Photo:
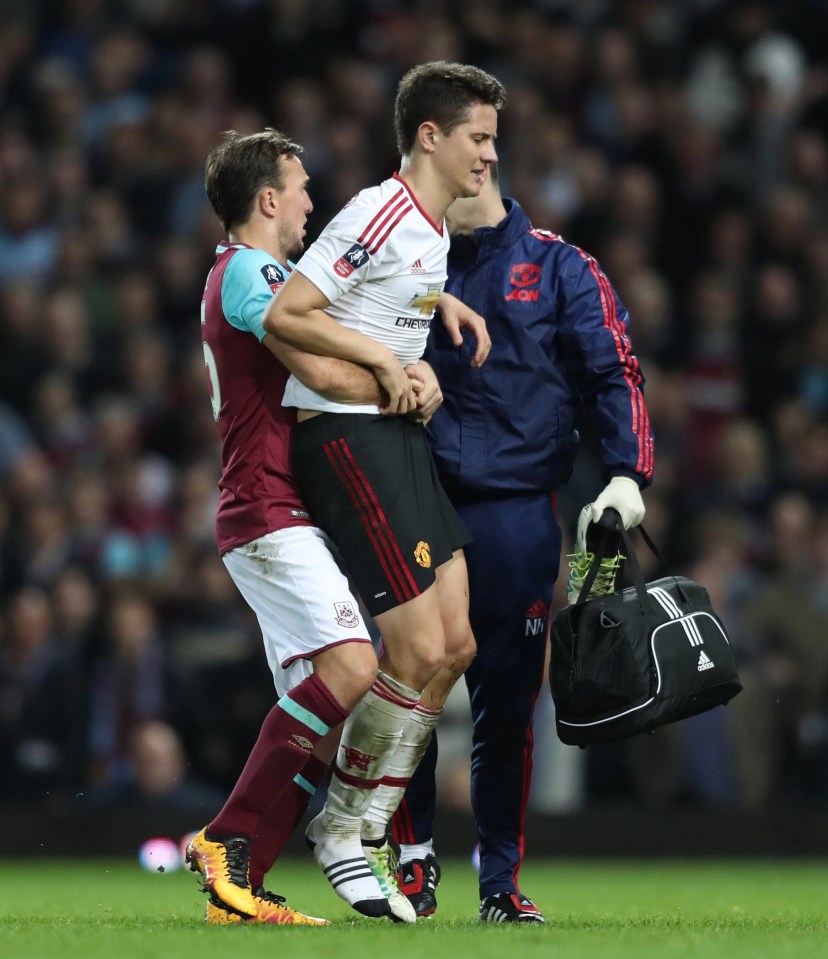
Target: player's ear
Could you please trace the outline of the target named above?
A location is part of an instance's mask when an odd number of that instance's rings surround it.
[[[417,136],[418,142],[423,152],[430,154],[434,152],[436,139],[439,137],[439,128],[433,121],[425,121],[418,127]]]
[[[269,218],[274,216],[278,211],[278,193],[273,187],[265,187],[257,194],[257,203],[259,211],[265,216]]]

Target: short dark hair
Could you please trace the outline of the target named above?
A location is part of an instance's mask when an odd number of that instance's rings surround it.
[[[435,61],[412,68],[401,78],[395,100],[394,125],[398,149],[401,156],[407,156],[413,150],[418,128],[424,122],[431,120],[447,135],[465,119],[469,107],[478,103],[490,105],[499,110],[505,105],[507,96],[505,87],[493,76],[474,66],[443,61]]]
[[[222,142],[212,150],[207,159],[205,169],[205,188],[209,201],[227,233],[249,219],[253,202],[260,189],[270,186],[278,190],[283,189],[282,160],[303,154],[303,148],[290,140],[282,133],[271,127],[255,134],[243,135],[232,130],[222,133]]]

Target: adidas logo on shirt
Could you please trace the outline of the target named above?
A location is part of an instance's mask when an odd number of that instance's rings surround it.
[[[699,654],[697,669],[700,672],[714,667],[715,663],[709,658],[703,650]]]
[[[416,259],[410,270],[410,274],[425,274],[426,270],[423,266],[420,259]]]

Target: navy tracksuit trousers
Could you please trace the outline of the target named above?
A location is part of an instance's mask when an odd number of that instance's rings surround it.
[[[471,762],[471,802],[480,841],[480,896],[517,891],[518,872],[523,856],[523,827],[531,780],[533,739],[531,722],[535,701],[542,684],[549,610],[560,561],[561,539],[551,494],[536,494],[464,504],[454,503],[473,540],[465,549],[470,584],[470,620],[479,651],[465,675],[473,719]],[[432,837],[435,796],[434,774],[437,751],[436,735],[407,790],[393,824],[396,837],[402,843],[424,842]]]

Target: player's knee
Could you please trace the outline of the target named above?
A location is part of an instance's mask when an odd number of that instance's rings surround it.
[[[420,689],[423,689],[439,671],[443,665],[444,659],[444,655],[442,650],[433,647],[421,650],[416,662],[416,667],[419,681],[418,684]]]
[[[406,651],[404,656],[389,656],[389,667],[394,676],[407,685],[418,691],[422,691],[440,670],[444,661],[444,652],[441,645],[430,643],[412,644]]]
[[[314,662],[314,669],[319,677],[342,706],[350,710],[371,687],[376,679],[378,664],[373,648],[369,643],[355,643],[344,644],[329,649],[317,656]]]
[[[463,673],[472,662],[476,654],[477,650],[476,642],[470,630],[469,630],[464,641],[460,646],[454,658],[458,669]]]
[[[372,654],[356,657],[349,663],[348,667],[353,685],[358,697],[360,697],[372,687],[377,677],[378,665],[376,656],[372,649]]]
[[[444,665],[452,664],[454,669],[458,669],[462,673],[470,665],[476,654],[477,649],[475,640],[469,624],[465,622],[456,629],[447,632],[446,641],[446,650],[444,660]]]

